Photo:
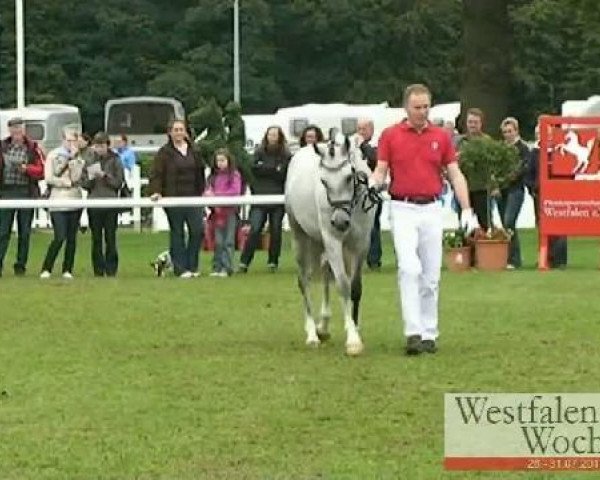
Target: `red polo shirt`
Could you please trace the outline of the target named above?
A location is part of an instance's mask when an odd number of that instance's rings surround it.
[[[400,123],[387,128],[382,133],[378,143],[378,160],[388,163],[391,179],[390,194],[397,196],[429,196],[440,195],[442,191],[442,168],[456,160],[456,153],[449,134],[443,129],[428,123],[420,132],[415,129],[405,120]]]

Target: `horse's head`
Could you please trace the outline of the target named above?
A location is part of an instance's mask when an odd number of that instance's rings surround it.
[[[315,151],[320,157],[320,180],[325,190],[328,203],[332,210],[330,221],[335,229],[342,233],[349,230],[352,211],[357,199],[357,177],[355,167],[356,156],[361,155],[359,150],[351,145],[348,137],[338,135],[328,141],[325,150],[315,145]]]

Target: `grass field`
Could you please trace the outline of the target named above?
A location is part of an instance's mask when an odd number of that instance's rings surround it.
[[[507,474],[448,473],[443,470],[443,393],[448,392],[589,392],[599,388],[596,367],[600,361],[600,304],[591,300],[598,278],[598,240],[571,240],[568,271],[535,272],[534,235],[524,234],[525,269],[516,272],[444,274],[442,282],[440,351],[437,355],[414,358],[403,357],[393,255],[386,237],[383,271],[365,274],[361,332],[367,351],[358,359],[344,357],[341,319],[335,302],[331,344],[311,351],[304,346],[303,322],[288,238],[279,274],[266,273],[264,253],[259,253],[247,276],[186,280],[153,278],[148,262],[166,245],[166,236],[124,232],[120,233],[121,271],[117,279],[93,279],[89,259],[89,234],[80,237],[74,282],[55,279],[43,282],[36,277],[50,234],[38,233],[34,236],[28,277],[15,279],[8,267],[0,281],[0,479],[392,479],[545,478],[531,473]],[[12,248],[5,263],[10,268],[15,257]],[[206,273],[210,257],[203,252],[202,261]]]

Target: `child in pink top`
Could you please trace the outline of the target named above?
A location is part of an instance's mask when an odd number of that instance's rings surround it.
[[[213,261],[213,271],[210,276],[227,277],[233,273],[233,262],[234,248],[238,219],[237,212],[239,207],[233,206],[218,206],[212,208],[211,219],[214,225],[215,233],[215,245]],[[227,149],[220,149],[215,152],[213,164],[205,193],[208,196],[241,196],[242,182],[241,176],[235,165],[234,158]]]

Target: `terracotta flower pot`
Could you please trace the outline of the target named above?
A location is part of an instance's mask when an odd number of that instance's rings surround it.
[[[488,271],[498,271],[505,270],[507,265],[508,259],[509,242],[506,240],[486,240],[478,239],[475,243],[475,264],[478,269]]]
[[[449,248],[444,251],[444,260],[446,268],[450,271],[457,272],[469,271],[471,268],[471,246],[463,246],[465,247]]]

